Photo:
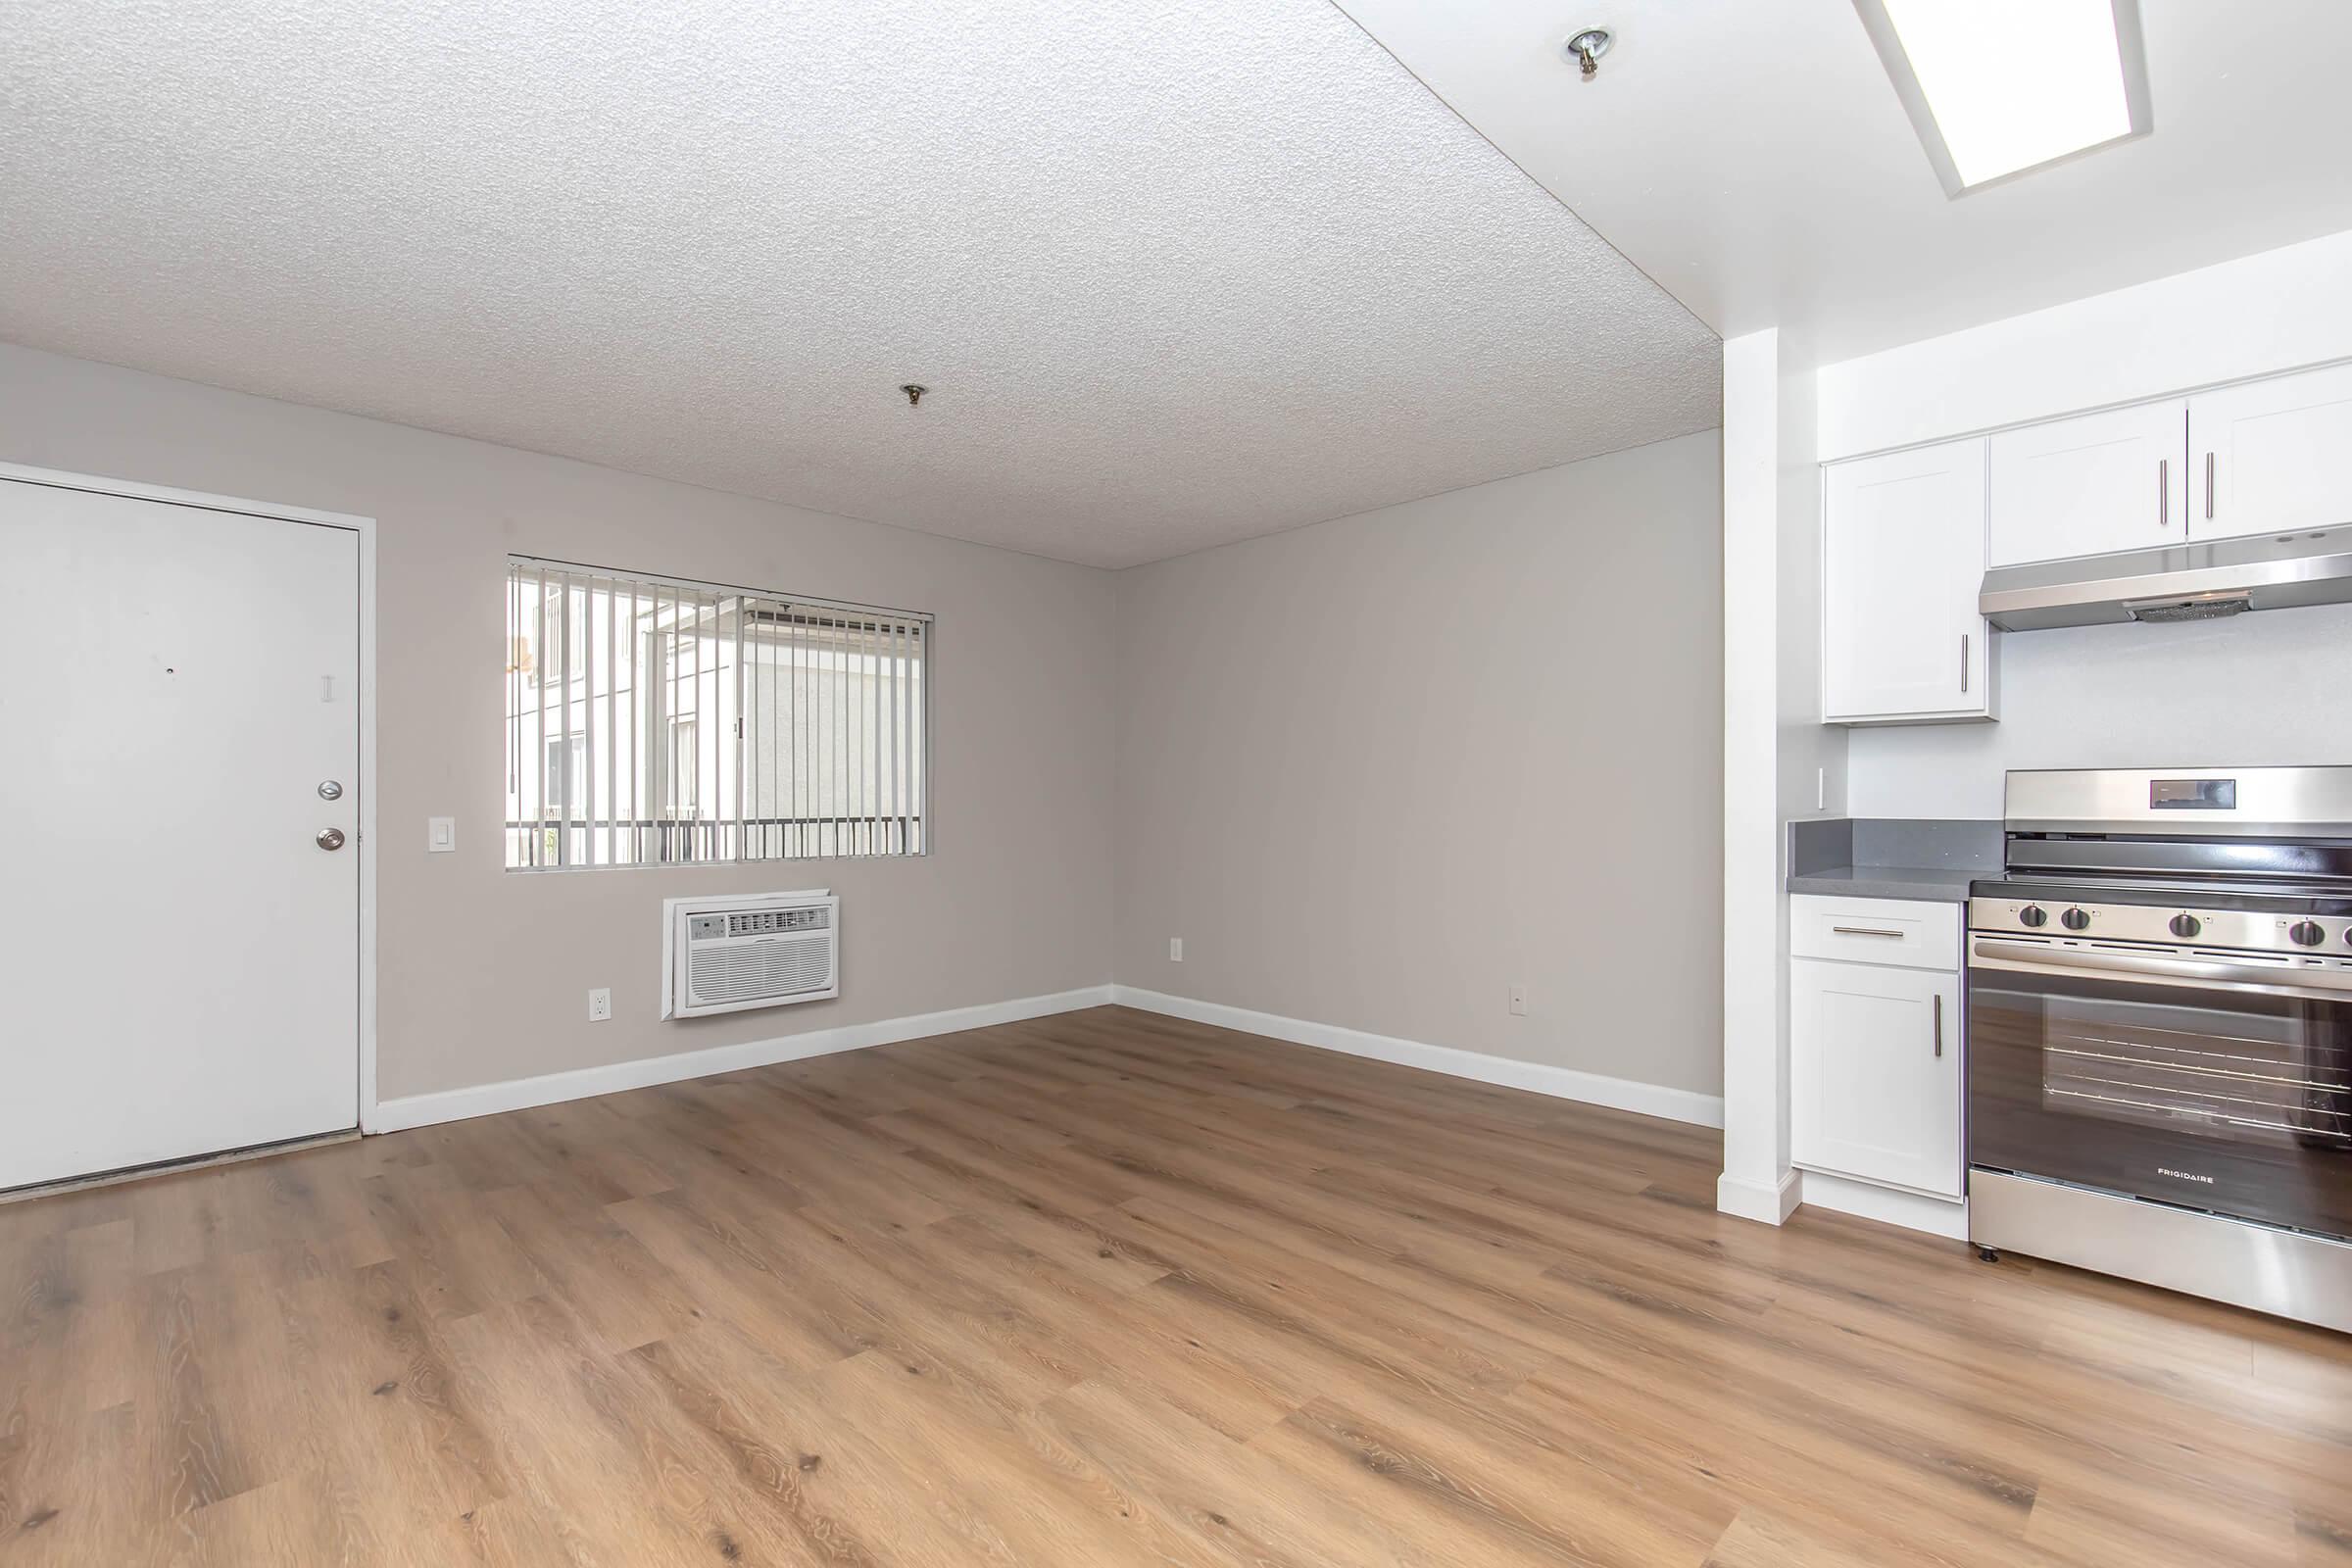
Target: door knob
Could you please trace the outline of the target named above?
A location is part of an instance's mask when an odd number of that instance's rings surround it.
[[[316,837],[316,841],[320,848],[327,851],[339,850],[345,844],[345,835],[340,829],[329,827],[319,830]]]

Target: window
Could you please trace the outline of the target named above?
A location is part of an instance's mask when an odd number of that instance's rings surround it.
[[[516,557],[508,562],[506,691],[507,867],[518,870],[924,854],[927,846],[927,657],[932,625],[927,615],[669,579],[624,576],[587,566]]]

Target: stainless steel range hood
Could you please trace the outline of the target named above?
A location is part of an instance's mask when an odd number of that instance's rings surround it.
[[[1980,595],[1980,611],[1994,627],[2012,631],[2108,623],[2214,618],[2246,611],[2352,602],[2352,523],[2281,536],[2265,535],[1996,568],[1985,573]]]

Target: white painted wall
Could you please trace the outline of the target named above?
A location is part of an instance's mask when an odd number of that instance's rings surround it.
[[[1819,440],[1817,383],[1811,368],[1792,364],[1784,339],[1777,367],[1774,460],[1776,474],[1774,528],[1780,614],[1775,630],[1778,668],[1776,795],[1782,818],[1844,815],[1847,809],[1848,731],[1821,724],[1823,535],[1820,523],[1823,502],[1822,473],[1816,455]],[[1775,844],[1785,850],[1786,833]]]
[[[2002,716],[1999,723],[1856,730],[1850,739],[1851,802],[1855,815],[1997,818],[2004,771],[2028,767],[2349,762],[2352,752],[2352,607],[2245,614],[2228,621],[2169,627],[2119,626],[2005,634],[2001,650]],[[2352,232],[2300,244],[1820,368],[1818,454],[1825,461],[2352,358]]]
[[[1753,1219],[1778,1224],[1794,1204],[1788,1122],[1788,910],[1785,822],[1791,817],[1844,812],[1847,738],[1819,723],[1819,481],[1814,376],[1789,367],[1792,357],[1777,329],[1726,341],[1723,523],[1724,574],[1724,864],[1723,899],[1725,1165],[1718,1189],[1719,1208]]]
[[[2352,358],[2352,231],[2252,256],[1819,368],[1819,456],[1829,461]]]
[[[2352,763],[2352,605],[2249,613],[2227,620],[2168,626],[2107,626],[2002,634],[2002,718],[1996,723],[1857,730],[1850,739],[1852,807],[1856,816],[1991,818],[2002,815],[2002,773],[2011,768]]]

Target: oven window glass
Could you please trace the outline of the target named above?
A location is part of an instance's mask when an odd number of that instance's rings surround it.
[[[2241,993],[2183,982],[2095,978],[1971,966],[1969,1018],[1971,1164],[2097,1187],[2111,1192],[2352,1238],[2352,1001]]]

